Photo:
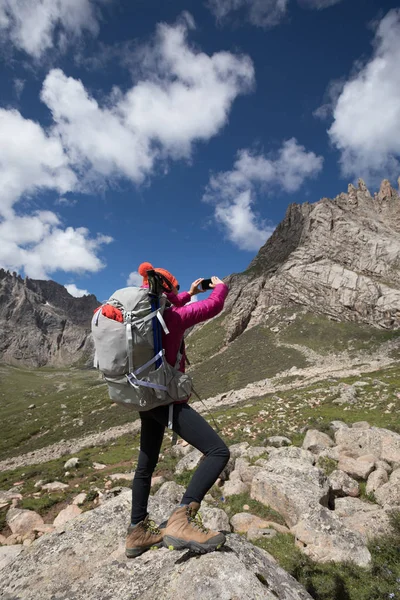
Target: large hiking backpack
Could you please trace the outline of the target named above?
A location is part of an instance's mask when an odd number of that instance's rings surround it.
[[[169,333],[162,316],[166,303],[166,298],[162,294],[163,289],[159,281],[153,290],[147,288],[129,287],[117,290],[106,303],[120,310],[123,317],[123,322],[107,318],[102,311],[103,306],[96,312],[92,320],[92,332],[95,348],[95,365],[103,374],[108,386],[110,399],[114,402],[139,411],[146,411],[161,405],[167,405],[180,400],[184,400],[190,396],[192,388],[192,382],[189,376],[180,372],[178,367],[183,354],[179,353],[174,367],[166,362],[161,341],[161,327],[167,335]],[[151,289],[155,281],[149,278]]]

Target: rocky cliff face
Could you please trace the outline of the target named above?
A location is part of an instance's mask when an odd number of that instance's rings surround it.
[[[92,343],[89,337],[91,315],[99,303],[94,295],[77,298],[72,297],[63,286],[52,281],[23,279],[16,274],[0,269],[0,360],[15,365],[22,364],[35,367],[47,365],[70,365],[88,360],[92,353]]]
[[[350,184],[347,193],[343,193],[332,200],[325,198],[314,204],[290,205],[284,219],[244,273],[230,276],[228,280],[231,290],[226,307],[230,314],[225,324],[227,342],[232,341],[248,327],[262,322],[269,308],[275,305],[301,305],[313,312],[327,315],[336,320],[359,321],[383,328],[399,329],[400,322],[400,197],[387,180],[382,181],[379,193],[372,196],[363,181],[359,180],[357,188]]]

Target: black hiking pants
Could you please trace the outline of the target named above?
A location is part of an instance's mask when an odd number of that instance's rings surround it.
[[[221,473],[229,460],[229,449],[219,436],[203,417],[187,404],[175,404],[173,414],[173,430],[183,439],[203,453],[205,457],[198,466],[181,501],[183,505],[194,501],[200,503]],[[162,443],[165,428],[168,423],[168,406],[161,406],[154,409],[140,413],[141,423],[140,451],[132,487],[132,523],[135,524],[143,520],[147,514],[147,505],[150,492],[152,475],[157,464]]]

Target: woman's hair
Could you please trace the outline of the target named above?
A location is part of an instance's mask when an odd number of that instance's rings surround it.
[[[149,262],[141,263],[138,269],[138,273],[143,277],[143,283],[144,285],[148,284],[148,278],[147,271],[153,270],[166,278],[171,285],[179,290],[179,285],[178,281],[170,272],[165,269],[159,268],[154,268]]]

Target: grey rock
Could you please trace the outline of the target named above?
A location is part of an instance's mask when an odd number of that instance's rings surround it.
[[[118,590],[118,600],[155,600],[182,600],[190,598],[200,598],[207,600],[238,598],[242,600],[312,600],[303,587],[278,566],[269,554],[253,546],[239,535],[228,535],[226,550],[193,557],[186,551],[170,551],[164,548],[147,552],[135,560],[125,558],[124,545],[130,509],[130,492],[125,492],[99,508],[82,514],[76,519],[66,524],[63,535],[55,533],[42,537],[2,570],[2,593],[5,598],[17,598],[21,600],[41,600],[53,597],[59,600],[103,600],[115,598],[115,590]]]
[[[371,473],[368,478],[366,486],[366,492],[369,493],[375,492],[381,486],[388,482],[388,475],[385,469],[377,469]]]
[[[180,460],[177,464],[175,470],[175,474],[182,474],[186,470],[194,470],[199,464],[202,458],[203,458],[203,454],[198,450],[194,449]]]
[[[30,533],[40,526],[44,524],[42,517],[34,511],[16,508],[10,508],[6,515],[6,521],[13,534],[17,534],[23,536]]]
[[[224,497],[229,497],[234,495],[238,495],[243,493],[247,493],[249,490],[249,485],[245,483],[240,480],[228,480],[223,487],[223,493],[222,491]]]
[[[359,486],[358,482],[343,471],[339,470],[334,470],[328,478],[330,487],[334,497],[348,496],[357,497],[359,494]]]
[[[22,545],[12,545],[8,546],[0,546],[0,571],[5,567],[14,561],[24,549]]]
[[[349,428],[338,430],[335,435],[336,444],[341,444],[350,448],[354,448],[358,450],[362,449],[364,453],[370,453],[374,455],[379,459],[388,462],[389,464],[396,463],[400,463],[400,435],[390,430],[382,428],[372,427],[366,430]]]
[[[276,475],[282,475],[296,483],[298,479],[303,483],[310,486],[319,502],[326,504],[328,500],[329,488],[329,483],[325,474],[322,470],[306,461],[296,459],[284,458],[277,456],[273,456],[268,462],[263,471],[270,472]]]
[[[204,526],[209,529],[216,531],[225,531],[230,532],[231,528],[229,518],[227,514],[223,509],[212,507],[207,505],[204,501],[201,505],[199,512],[201,516]]]
[[[362,461],[358,459],[354,459],[350,457],[341,455],[339,461],[338,465],[338,469],[345,472],[349,475],[355,479],[360,480],[366,480],[375,467],[375,463],[373,460],[369,461]]]
[[[58,481],[54,481],[47,484],[45,484],[41,486],[43,490],[52,491],[61,491],[69,487],[68,485]]]
[[[391,473],[390,477],[390,481],[391,483],[400,482],[400,469],[398,468]]]
[[[249,447],[249,443],[247,442],[243,442],[235,444],[234,444],[229,447],[231,458],[236,458],[241,457],[241,456],[246,454],[246,452]]]
[[[335,432],[342,428],[348,428],[348,425],[342,421],[338,420],[335,420],[330,423],[330,428]]]
[[[261,539],[271,539],[277,535],[277,531],[275,529],[271,528],[253,529],[252,528],[248,530],[247,534],[247,538],[249,541],[253,541]]]
[[[188,444],[189,445],[184,446],[180,444],[176,444],[171,447],[170,452],[172,456],[180,458],[185,456],[189,454],[189,453],[193,451],[193,447],[192,446]]]
[[[400,480],[392,482],[391,480],[377,489],[374,493],[376,499],[379,504],[383,506],[400,506]]]
[[[317,562],[343,562],[348,561],[362,567],[367,567],[371,561],[371,555],[361,535],[347,528],[339,518],[330,510],[315,503],[294,527],[290,530],[300,542],[305,545],[302,549],[304,553]]]
[[[335,514],[340,517],[348,517],[358,513],[368,513],[376,511],[381,508],[376,504],[364,501],[358,498],[352,497],[347,497],[345,498],[339,498],[335,500]]]
[[[352,424],[352,428],[355,429],[361,429],[363,430],[370,429],[370,426],[371,427],[369,423],[365,421],[360,421]]]
[[[307,432],[305,437],[303,441],[302,448],[309,451],[314,452],[314,449],[318,449],[318,453],[322,451],[323,449],[332,447],[334,444],[333,440],[326,434],[320,431],[311,429],[307,431]]]
[[[291,441],[290,439],[284,436],[272,436],[268,438],[267,439],[267,443],[271,446],[275,447],[290,446],[292,442]]]
[[[288,447],[284,447],[271,449],[269,454],[270,458],[278,459],[297,459],[308,462],[313,465],[315,461],[315,457],[310,451],[294,446],[290,446]]]
[[[78,457],[73,457],[66,461],[64,465],[64,469],[66,469],[77,468],[79,464],[80,460]]]

